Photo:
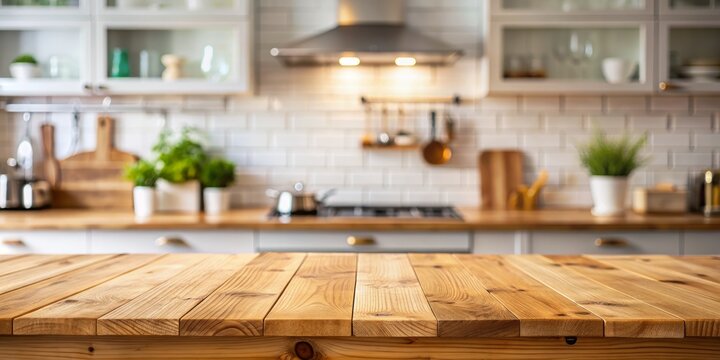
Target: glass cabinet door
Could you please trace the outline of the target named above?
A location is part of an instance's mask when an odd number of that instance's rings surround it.
[[[519,15],[542,14],[567,14],[604,15],[608,14],[623,15],[636,15],[640,14],[653,15],[654,6],[654,1],[650,0],[496,0],[498,1],[491,0],[491,6],[493,6],[493,14],[500,15]]]
[[[102,0],[101,11],[109,13],[140,13],[145,14],[149,13],[180,14],[186,13],[191,14],[238,15],[245,16],[249,14],[249,0]]]
[[[490,54],[489,92],[560,92],[565,91],[596,92],[649,92],[652,88],[649,63],[653,30],[653,22],[616,22],[610,23],[602,21],[591,22],[535,22],[520,20],[507,21],[495,21],[491,31],[491,42],[498,44]]]
[[[89,0],[0,0],[0,15],[44,15],[48,14],[59,15],[89,15]]]
[[[659,75],[660,81],[658,85],[661,91],[683,91],[716,92],[720,90],[720,21],[680,20],[665,20],[660,22],[659,61]]]
[[[705,16],[710,15],[720,15],[720,0],[659,0],[660,15],[701,15]]]

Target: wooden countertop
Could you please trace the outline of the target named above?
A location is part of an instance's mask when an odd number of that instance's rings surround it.
[[[223,255],[191,254],[146,255],[50,255],[0,256],[0,359],[112,359],[123,358],[144,359],[346,359],[350,358],[505,359],[551,358],[556,359],[602,358],[625,359],[650,358],[677,359],[716,359],[720,348],[720,257],[623,256],[619,257],[570,256],[488,256],[437,254],[338,254],[266,253]]]
[[[234,210],[218,217],[208,217],[201,215],[169,214],[157,215],[145,220],[138,220],[130,212],[75,210],[62,210],[58,209],[37,211],[0,212],[0,230],[42,230],[105,229],[253,229],[276,230],[364,230],[387,231],[454,231],[477,230],[699,230],[720,230],[720,218],[708,218],[695,214],[663,216],[646,216],[629,213],[623,217],[611,218],[593,217],[587,209],[550,209],[531,212],[515,211],[485,211],[474,208],[459,208],[464,220],[439,220],[383,218],[331,218],[297,217],[285,220],[267,218],[268,208]]]
[[[0,257],[0,335],[233,336],[363,337],[549,337],[558,336],[632,338],[720,337],[720,257],[620,256],[488,256],[437,254],[310,254],[266,253],[225,255],[189,254],[151,255],[37,255]]]

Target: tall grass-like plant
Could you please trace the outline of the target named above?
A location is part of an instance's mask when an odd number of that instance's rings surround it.
[[[636,138],[626,134],[617,139],[610,139],[603,131],[597,130],[590,141],[586,144],[578,146],[579,155],[582,165],[589,171],[592,176],[628,177],[633,171],[642,166],[647,162],[647,158],[642,157],[640,152],[647,142],[647,134]]]

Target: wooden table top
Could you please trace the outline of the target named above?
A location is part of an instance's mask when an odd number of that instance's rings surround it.
[[[58,209],[36,211],[0,212],[0,229],[11,230],[74,230],[97,229],[123,230],[138,229],[242,229],[265,230],[345,230],[384,231],[461,231],[484,230],[690,230],[720,231],[720,218],[706,218],[697,214],[669,215],[641,215],[630,213],[620,217],[601,218],[592,216],[588,209],[545,209],[537,211],[495,211],[472,208],[458,208],[464,220],[442,219],[363,218],[330,218],[300,217],[284,220],[268,218],[269,209],[265,208],[237,209],[216,217],[210,217],[199,214],[159,214],[147,219],[137,220],[130,211],[80,210]]]
[[[144,255],[33,255],[0,257],[0,335],[235,336],[378,337],[462,337],[477,338],[570,336],[575,337],[656,338],[720,337],[720,256],[692,257],[649,256],[487,256],[440,254],[339,254],[266,253],[222,255],[194,254]]]

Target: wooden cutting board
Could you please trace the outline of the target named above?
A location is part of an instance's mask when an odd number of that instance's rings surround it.
[[[94,151],[78,153],[59,162],[60,172],[54,194],[53,202],[55,207],[66,208],[116,209],[132,210],[132,183],[122,178],[124,167],[139,160],[135,155],[115,149],[113,144],[114,122],[112,118],[105,116],[100,116],[97,120],[97,145]]]
[[[511,193],[517,190],[518,186],[524,184],[523,173],[523,152],[516,150],[489,150],[481,152],[479,159],[481,191],[481,203],[483,209],[505,210],[508,209],[508,199]]]

